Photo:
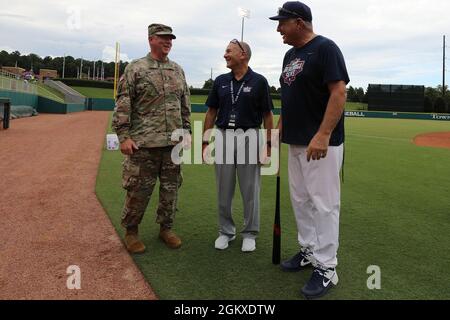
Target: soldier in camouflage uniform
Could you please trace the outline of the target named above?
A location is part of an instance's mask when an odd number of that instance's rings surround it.
[[[179,143],[171,141],[172,132],[177,129],[190,130],[190,95],[184,72],[180,66],[167,58],[172,45],[172,40],[176,38],[170,27],[160,24],[151,24],[148,28],[149,43],[151,51],[146,57],[133,61],[128,65],[119,81],[116,104],[112,125],[119,138],[121,145],[121,152],[126,155],[123,165],[123,186],[127,191],[122,218],[122,224],[126,229],[125,243],[128,250],[133,253],[141,253],[145,251],[145,247],[138,237],[138,226],[142,219],[158,177],[160,181],[159,194],[160,198],[156,221],[161,226],[159,237],[171,248],[178,248],[182,245],[180,238],[171,230],[175,216],[178,190],[181,183],[181,175],[180,166],[173,163],[171,159],[171,152],[174,145]]]

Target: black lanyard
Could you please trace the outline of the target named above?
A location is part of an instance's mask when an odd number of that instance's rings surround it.
[[[236,96],[235,98],[234,94],[234,90],[233,81],[232,79],[230,83],[230,87],[232,102],[233,107],[237,102],[239,98],[239,96],[245,84],[245,81],[243,81],[242,85],[240,87]]]

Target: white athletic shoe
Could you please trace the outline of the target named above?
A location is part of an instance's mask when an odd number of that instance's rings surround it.
[[[242,252],[251,252],[255,250],[256,248],[256,243],[255,239],[249,238],[244,238],[242,244]]]
[[[215,248],[220,250],[224,250],[228,248],[228,244],[229,242],[234,240],[235,238],[235,236],[231,237],[231,238],[225,235],[221,235],[216,239],[215,244]]]

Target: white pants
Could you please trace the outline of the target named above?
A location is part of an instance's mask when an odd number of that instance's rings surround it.
[[[306,146],[289,145],[288,171],[291,200],[296,220],[298,232],[298,240],[301,247],[310,250],[313,254],[313,261],[315,265],[326,268],[337,267],[337,256],[339,232],[340,197],[340,178],[339,174],[343,159],[343,145],[328,148],[327,156],[319,160],[311,160],[307,162]]]

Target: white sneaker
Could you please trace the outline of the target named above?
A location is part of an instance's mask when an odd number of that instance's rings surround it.
[[[244,238],[242,244],[242,251],[245,252],[251,252],[255,250],[256,248],[256,243],[255,239],[249,238]]]
[[[215,248],[220,250],[224,250],[228,248],[228,244],[229,242],[234,240],[235,238],[235,236],[231,237],[231,238],[225,235],[221,235],[216,239],[215,244]]]

